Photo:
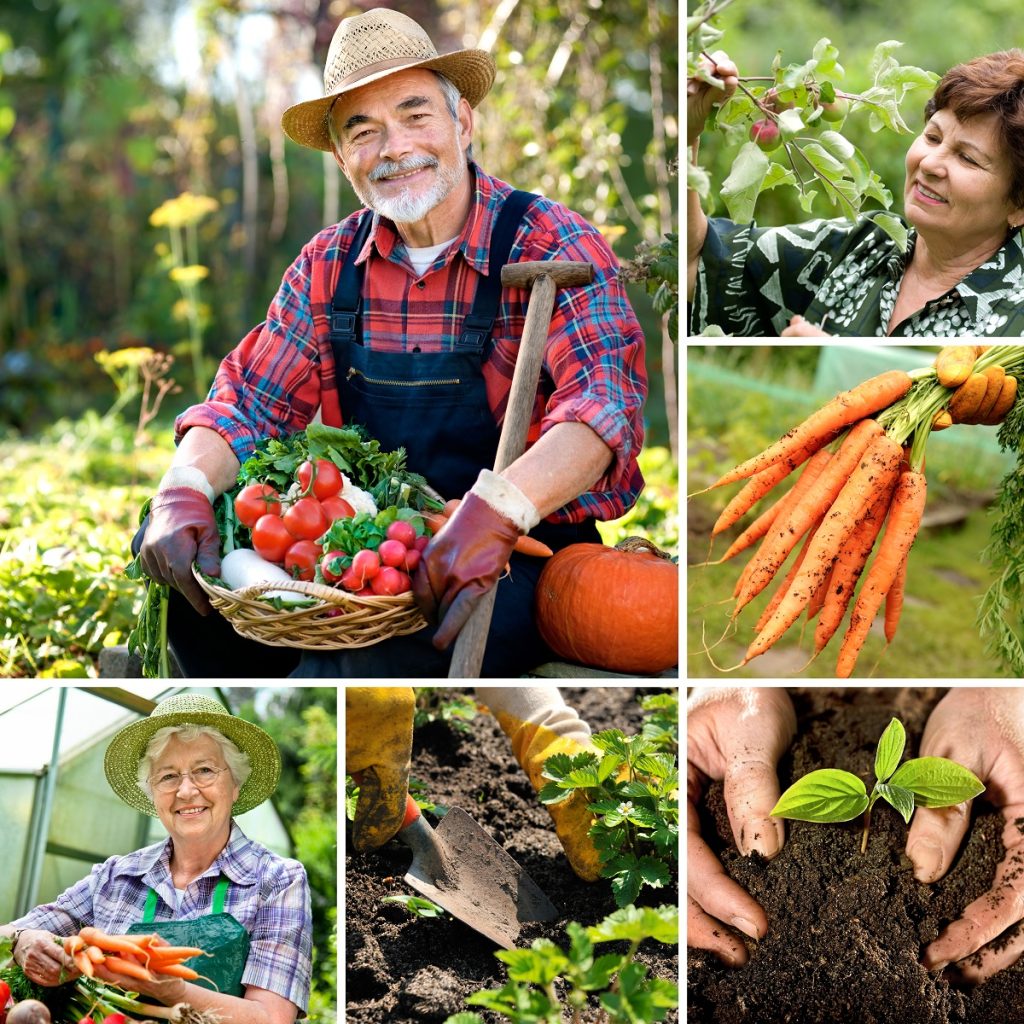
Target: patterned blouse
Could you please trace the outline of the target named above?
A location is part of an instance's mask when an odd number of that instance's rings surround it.
[[[910,228],[907,252],[903,254],[869,214],[854,220],[816,220],[793,226],[766,229],[712,217],[701,257],[690,319],[690,334],[699,334],[716,325],[729,336],[778,336],[796,313],[834,336],[952,337],[957,336],[1024,337],[1024,243],[1020,229],[1012,232],[999,250],[947,292],[927,304],[889,332],[890,323],[903,273],[913,254],[917,233]]]

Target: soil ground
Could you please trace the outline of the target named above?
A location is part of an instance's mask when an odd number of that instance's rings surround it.
[[[344,1019],[350,1024],[430,1024],[466,1008],[465,997],[481,988],[499,988],[507,979],[504,965],[493,956],[497,946],[454,918],[414,919],[399,905],[380,902],[384,895],[413,892],[401,880],[411,861],[409,849],[394,840],[372,854],[347,851],[345,889],[346,978]],[[570,920],[591,926],[616,909],[607,880],[586,884],[573,874],[562,852],[549,817],[511,753],[510,745],[491,716],[483,712],[470,722],[465,735],[437,722],[415,730],[411,775],[426,783],[429,798],[439,804],[461,806],[507,850],[561,910],[555,922],[523,926],[520,947],[542,936],[564,947],[569,943],[564,928]],[[561,688],[562,695],[596,731],[616,727],[631,735],[639,731],[642,712],[636,698],[659,690],[618,687]],[[650,967],[653,974],[675,980],[678,974],[677,949],[648,940],[640,948],[636,958]],[[637,905],[677,904],[679,892],[675,886],[654,891],[645,888]],[[626,943],[612,943],[598,948],[606,952],[625,952]],[[505,1018],[484,1011],[484,1020],[497,1023]],[[678,1013],[671,1010],[665,1021],[678,1022]],[[598,1018],[594,1010],[584,1019],[589,1024]]]
[[[688,950],[688,1021],[692,1024],[998,1024],[1024,1020],[1024,960],[973,989],[956,987],[947,975],[930,975],[919,962],[922,949],[968,905],[988,890],[1002,853],[1002,816],[980,800],[975,801],[971,826],[952,871],[933,886],[917,883],[904,852],[907,828],[896,812],[879,802],[874,811],[867,853],[860,854],[861,820],[833,826],[787,821],[787,842],[775,860],[740,857],[732,840],[720,784],[713,784],[707,792],[702,827],[727,869],[766,909],[770,933],[759,943],[747,942],[751,961],[739,970],[726,968],[705,951]],[[907,756],[915,756],[927,715],[944,691],[933,689],[883,689],[791,690],[799,721],[797,740],[778,768],[782,788],[813,769],[835,766],[870,779],[877,740],[893,715],[900,718],[907,730]]]

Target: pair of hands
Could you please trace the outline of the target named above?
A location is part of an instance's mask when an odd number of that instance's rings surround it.
[[[81,973],[72,960],[63,950],[60,938],[45,930],[39,929],[26,929],[20,932],[14,952],[14,958],[29,979],[39,985],[46,987],[54,987],[79,977]],[[169,1006],[185,1000],[186,984],[182,979],[167,978],[150,982],[146,982],[120,975],[107,969],[102,965],[95,965],[96,977],[126,990],[157,999]]]
[[[784,822],[768,816],[781,794],[775,766],[795,735],[797,720],[787,693],[779,688],[749,688],[698,691],[688,705],[687,817],[688,944],[713,952],[728,965],[739,966],[747,961],[747,949],[732,928],[758,940],[767,933],[768,922],[762,908],[726,872],[701,835],[697,807],[709,780],[721,780],[734,839],[744,856],[756,851],[771,859],[784,845]],[[1024,917],[1024,834],[1015,822],[1024,817],[1024,688],[954,688],[937,704],[926,725],[919,755],[950,757],[973,771],[986,784],[986,799],[1003,812],[1005,854],[996,871],[991,890],[970,904],[924,951],[923,964],[935,972],[954,962],[964,979],[977,984],[1016,961],[1024,950],[1024,932],[998,950],[982,948]],[[971,818],[967,803],[940,809],[917,808],[909,830],[906,849],[918,881],[932,884],[951,869]],[[980,957],[961,962],[980,949]]]
[[[438,650],[449,648],[481,597],[497,582],[522,531],[473,492],[467,494],[442,531],[427,546],[412,581],[415,601],[428,621],[442,623],[432,639]],[[200,614],[207,615],[212,610],[209,600],[191,573],[194,561],[206,575],[220,576],[220,540],[211,503],[201,492],[185,487],[171,487],[155,495],[150,506],[150,519],[140,551],[143,568],[151,579],[177,588]]]

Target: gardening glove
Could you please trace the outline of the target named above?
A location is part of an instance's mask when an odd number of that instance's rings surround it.
[[[415,695],[411,687],[346,687],[346,774],[361,773],[359,781],[360,791],[352,831],[353,844],[358,851],[377,848],[394,836],[401,826],[405,811],[411,758]]]
[[[192,574],[192,562],[198,562],[200,569],[210,576],[220,576],[220,537],[214,517],[212,504],[214,492],[202,472],[192,467],[176,467],[166,475],[150,504],[149,520],[140,550],[141,564],[147,575],[156,582],[168,584],[178,589],[201,615],[209,614],[213,607]]]
[[[514,756],[527,775],[537,793],[547,782],[541,775],[545,760],[556,754],[576,755],[586,752],[601,753],[590,741],[591,732],[588,724],[580,719],[576,711],[566,705],[554,685],[524,688],[476,687],[476,698],[489,708],[510,740]],[[583,880],[592,881],[600,877],[601,865],[597,849],[588,833],[594,822],[594,816],[587,808],[588,801],[584,792],[577,792],[568,800],[546,806],[555,826],[556,834],[574,872]]]
[[[940,352],[935,363],[937,379],[943,386],[956,388],[945,409],[939,411],[933,420],[932,430],[940,430],[955,423],[993,425],[1000,423],[1012,407],[1016,398],[1017,379],[1006,375],[1002,367],[993,366],[980,373],[974,373],[975,361],[989,346],[946,346]]]
[[[789,746],[796,731],[796,716],[787,692],[782,689],[710,687],[694,692],[687,704],[687,831],[688,945],[711,951],[729,966],[742,966],[749,957],[743,941],[723,923],[756,940],[767,934],[768,922],[762,907],[738,884],[727,875],[712,848],[701,835],[699,808],[708,780],[723,780],[726,808],[737,847],[744,856],[757,852],[770,859],[780,851],[784,840],[784,825],[769,815],[781,795],[775,765]]]
[[[1024,933],[1012,928],[1024,915],[1024,876],[1019,868],[1024,856],[1024,836],[1017,824],[1024,818],[1024,688],[951,688],[930,714],[920,745],[920,756],[942,756],[955,761],[972,771],[986,785],[985,800],[1000,809],[1004,823],[1002,838],[1005,852],[995,871],[990,890],[965,907],[959,919],[948,925],[924,951],[923,964],[934,972],[954,962],[964,981],[979,984],[1017,960],[1024,951]],[[970,821],[970,803],[966,802],[946,808],[916,808],[909,830],[906,851],[919,881],[930,883],[942,878],[953,866]],[[1005,932],[1009,940],[1001,944],[987,945]]]
[[[532,503],[515,485],[485,468],[444,527],[428,544],[413,579],[413,592],[420,610],[428,620],[441,622],[432,643],[439,650],[447,649],[459,633],[479,599],[495,585],[504,569],[517,540],[539,522],[540,517]]]

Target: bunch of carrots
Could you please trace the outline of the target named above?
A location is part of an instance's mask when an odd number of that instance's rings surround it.
[[[201,974],[184,964],[187,959],[208,954],[198,948],[173,946],[156,934],[130,935],[109,935],[94,927],[84,927],[78,934],[63,939],[63,949],[73,960],[78,970],[87,977],[94,978],[96,965],[102,965],[109,971],[140,981],[153,982],[162,976],[191,980],[197,980]]]
[[[736,581],[730,629],[745,606],[780,577],[780,571],[802,540],[803,544],[757,623],[756,634],[738,668],[769,650],[805,612],[808,622],[816,618],[813,661],[837,632],[849,608],[849,620],[838,654],[836,676],[850,676],[872,624],[884,605],[884,628],[887,644],[894,638],[902,609],[908,554],[918,532],[926,503],[925,446],[930,432],[957,422],[999,422],[1017,400],[1017,375],[1024,371],[1024,346],[959,346],[944,355],[944,364],[911,372],[887,371],[834,398],[764,451],[729,471],[705,491],[742,480],[748,481],[721,513],[712,531],[712,538],[732,526],[802,465],[796,484],[756,518],[713,565],[721,564],[761,542]],[[863,575],[880,534],[876,555]]]

